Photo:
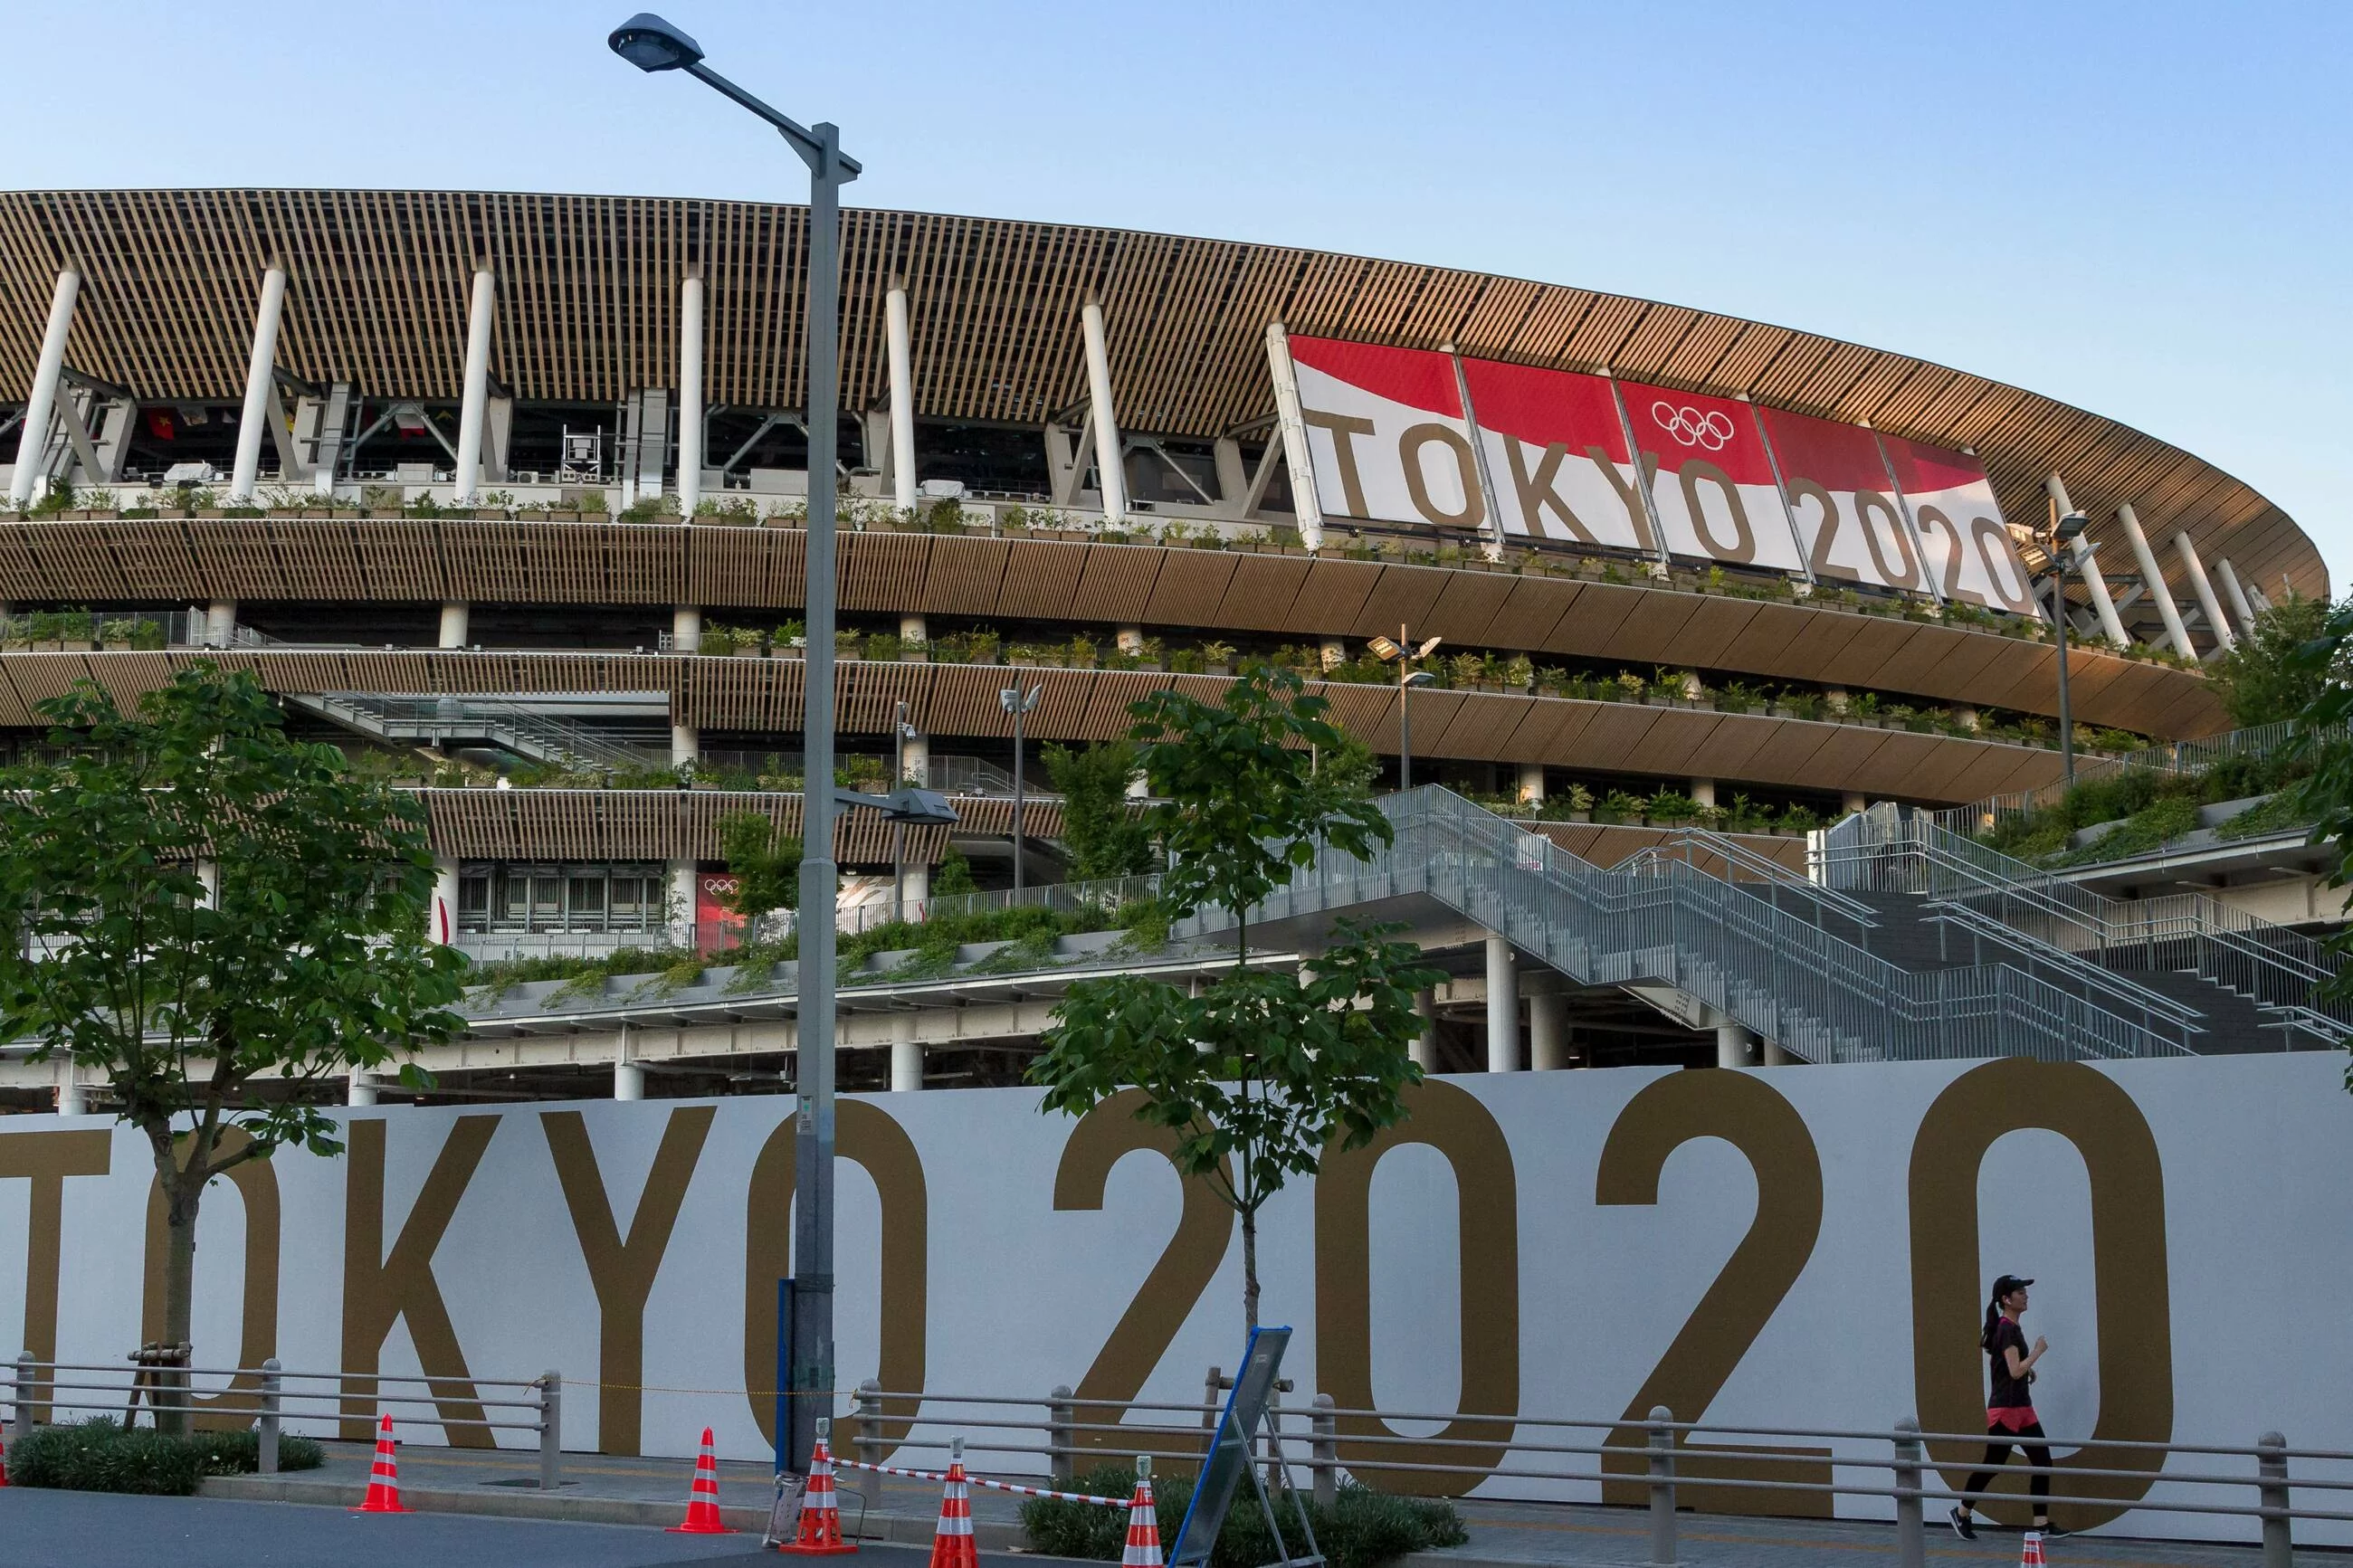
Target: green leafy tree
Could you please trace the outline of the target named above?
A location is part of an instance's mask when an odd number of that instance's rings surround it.
[[[1408,1051],[1420,1026],[1412,996],[1438,978],[1412,944],[1383,940],[1386,931],[1338,923],[1330,943],[1297,975],[1250,967],[1249,911],[1325,847],[1361,858],[1390,838],[1389,826],[1346,770],[1320,771],[1312,758],[1342,751],[1344,737],[1294,674],[1261,668],[1243,676],[1215,704],[1167,690],[1134,704],[1132,737],[1158,800],[1145,820],[1169,859],[1162,900],[1176,918],[1209,907],[1228,911],[1235,924],[1233,964],[1198,996],[1157,979],[1126,974],[1073,985],[1029,1070],[1048,1110],[1079,1116],[1130,1085],[1142,1090],[1138,1119],[1174,1131],[1177,1168],[1204,1183],[1240,1216],[1243,1240],[1245,1322],[1258,1324],[1257,1219],[1261,1207],[1294,1175],[1314,1173],[1328,1148],[1356,1148],[1405,1115],[1401,1091],[1422,1076]]]
[[[2333,617],[2328,602],[2292,594],[2261,613],[2232,649],[2211,663],[2208,673],[2236,727],[2248,728],[2295,719],[2322,696],[2326,672],[2304,655],[2307,647],[2327,636]]]
[[[164,1340],[189,1340],[197,1216],[206,1184],[232,1167],[292,1143],[326,1156],[341,1150],[336,1127],[313,1093],[353,1071],[373,1071],[457,1030],[463,955],[430,941],[424,926],[434,878],[423,813],[413,798],[350,774],[335,748],[290,740],[274,702],[247,673],[226,677],[208,662],[183,671],[128,716],[88,682],[37,706],[63,760],[26,764],[0,776],[0,920],[15,935],[0,952],[0,1038],[30,1041],[35,1061],[58,1058],[104,1078],[121,1118],[147,1135],[166,1206]],[[403,1061],[398,1077],[412,1087],[430,1086],[414,1062]]]
[[[717,825],[723,858],[738,885],[723,900],[726,907],[752,922],[776,910],[797,909],[799,864],[804,849],[799,837],[785,835],[765,815],[741,811],[723,816]]]
[[[969,860],[951,845],[944,849],[935,867],[929,889],[934,896],[944,897],[975,892],[976,889]]]
[[[1151,829],[1131,805],[1126,788],[1140,770],[1139,753],[1134,742],[1122,740],[1075,749],[1050,743],[1041,752],[1056,790],[1063,796],[1064,840],[1071,852],[1072,875],[1082,879],[1124,877],[1149,872],[1154,863]]]

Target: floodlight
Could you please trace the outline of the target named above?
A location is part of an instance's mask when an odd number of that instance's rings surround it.
[[[1417,670],[1405,677],[1402,685],[1410,688],[1419,688],[1435,684],[1438,677],[1426,670]]]
[[[1384,636],[1377,635],[1370,639],[1368,646],[1377,656],[1386,662],[1398,658],[1402,651],[1398,645]]]
[[[1042,693],[1042,687],[1032,687],[1024,694],[1017,686],[1000,689],[1000,704],[1003,710],[1008,713],[1026,713],[1035,710]]]
[[[1442,638],[1439,637],[1431,637],[1416,650],[1414,657],[1418,658],[1426,658],[1441,644]]]
[[[870,795],[837,785],[832,795],[837,805],[847,808],[865,808],[878,811],[887,821],[915,826],[953,826],[961,820],[958,814],[944,794],[910,786],[902,787],[885,795]]]
[[[2056,536],[2061,542],[2070,542],[2081,537],[2088,528],[2088,519],[2085,513],[2079,510],[2072,510],[2058,518],[2056,528]]]
[[[704,53],[699,45],[681,29],[652,13],[638,13],[615,29],[608,37],[608,45],[615,53],[644,71],[654,72],[691,67],[701,62]]]

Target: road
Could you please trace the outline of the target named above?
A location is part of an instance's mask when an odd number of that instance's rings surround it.
[[[759,1550],[757,1535],[684,1536],[645,1528],[491,1519],[446,1514],[359,1516],[315,1506],[218,1500],[114,1496],[14,1487],[0,1491],[0,1568],[123,1568],[133,1563],[179,1568],[247,1568],[280,1564],[316,1568],[638,1568],[676,1563],[772,1565],[789,1560]],[[857,1557],[868,1568],[925,1568],[929,1552],[916,1547],[866,1544]]]

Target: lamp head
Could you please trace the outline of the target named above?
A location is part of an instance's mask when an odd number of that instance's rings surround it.
[[[608,45],[615,53],[644,71],[652,72],[680,68],[700,63],[704,52],[692,38],[672,24],[649,12],[636,14],[608,36]]]
[[[1385,661],[1394,660],[1403,652],[1398,644],[1383,636],[1377,635],[1369,639],[1368,646],[1373,653],[1379,658]]]
[[[1413,656],[1418,658],[1426,658],[1440,645],[1442,638],[1439,637],[1431,637],[1420,645]]]
[[[2071,510],[2059,517],[2056,525],[2056,538],[2063,543],[2073,542],[2084,533],[2088,526],[2088,516],[2081,510]]]
[[[1403,683],[1406,687],[1412,688],[1425,687],[1436,683],[1437,677],[1427,670],[1417,670],[1408,675]]]

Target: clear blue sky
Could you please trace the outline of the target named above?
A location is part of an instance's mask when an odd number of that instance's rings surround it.
[[[2080,404],[2200,453],[2274,498],[2321,543],[2339,588],[2353,584],[2353,304],[2352,4],[1332,4],[1199,0],[1183,5],[660,0],[720,68],[804,120],[834,119],[870,172],[849,195],[862,204],[1101,224],[1313,246],[1597,287],[1787,323],[1949,363]],[[141,1],[16,5],[0,125],[11,181],[28,185],[299,184],[526,189],[799,200],[800,166],[740,111],[686,79],[642,78],[606,52],[603,36],[632,5],[412,0],[395,6]]]

